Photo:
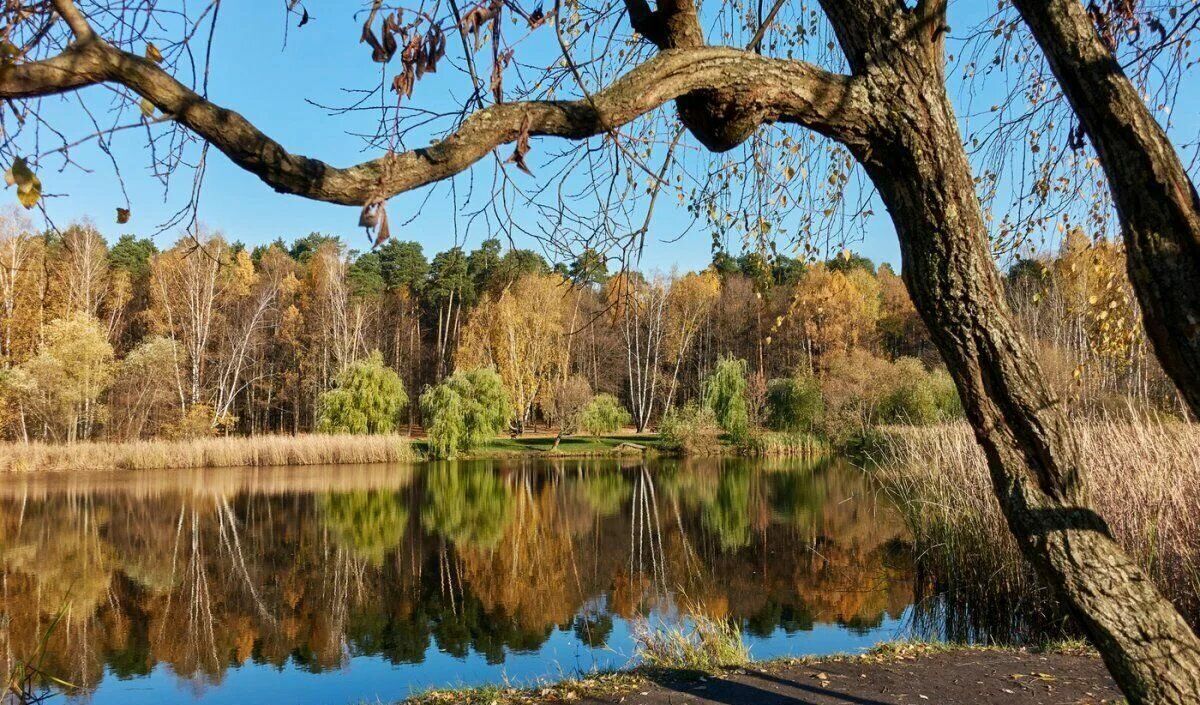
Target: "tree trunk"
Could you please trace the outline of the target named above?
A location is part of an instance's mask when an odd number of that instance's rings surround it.
[[[885,31],[861,23],[849,29],[835,25],[839,32],[871,33],[853,38],[863,54],[871,95],[882,111],[865,144],[848,145],[870,174],[895,223],[901,243],[904,281],[958,387],[966,413],[986,456],[1000,505],[1021,549],[1098,648],[1119,685],[1132,702],[1200,703],[1200,644],[1184,620],[1112,538],[1104,521],[1086,505],[1076,439],[1059,399],[1052,397],[1030,348],[1017,329],[1003,297],[1001,278],[988,247],[987,231],[955,117],[945,91],[941,44],[890,39],[922,36],[919,24]]]
[[[1097,152],[1117,208],[1126,246],[1128,271],[1142,309],[1145,326],[1162,366],[1183,394],[1193,414],[1200,416],[1200,199],[1170,141],[1099,34],[1083,5],[1076,0],[1013,0],[1045,54],[1052,69]]]

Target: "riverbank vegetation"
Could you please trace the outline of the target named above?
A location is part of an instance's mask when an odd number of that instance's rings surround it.
[[[370,253],[354,252],[336,237],[319,234],[251,249],[214,233],[159,251],[152,242],[127,235],[110,247],[89,224],[40,234],[17,216],[7,215],[0,240],[0,431],[14,441],[54,443],[172,440],[285,433],[396,433],[424,428],[435,457],[462,455],[498,436],[553,429],[558,437],[611,435],[630,424],[639,434],[659,426],[671,452],[806,453],[819,442],[843,447],[879,423],[929,424],[962,416],[955,392],[899,279],[889,268],[849,254],[821,262],[716,252],[710,267],[700,272],[666,275],[609,272],[607,259],[592,250],[557,265],[526,249],[504,252],[495,239],[469,251],[454,247],[427,260],[417,243],[392,241]],[[1146,349],[1127,285],[1113,277],[1124,266],[1121,247],[1072,234],[1057,256],[1019,261],[1008,277],[1010,299],[1064,395],[1087,414],[1135,406],[1178,414],[1177,400]],[[473,401],[462,380],[488,378],[490,401]]]
[[[397,435],[354,436],[350,435],[302,434],[297,436],[275,435],[271,436],[113,442],[91,441],[68,445],[39,442],[3,444],[0,448],[0,472],[182,469],[384,463],[413,461],[418,457],[409,438]]]
[[[871,471],[902,509],[922,565],[935,582],[934,592],[949,594],[947,609],[955,609],[955,594],[974,589],[988,591],[997,602],[1006,597],[1013,614],[1040,615],[1043,624],[1065,619],[1050,594],[1021,556],[995,500],[983,452],[965,423],[924,428],[888,427],[876,436],[878,455]],[[1119,542],[1192,623],[1200,623],[1200,430],[1196,425],[1163,418],[1108,418],[1079,424],[1078,433],[1090,502],[1106,522]],[[961,631],[950,638],[970,638],[985,615],[973,615],[974,625],[964,612],[961,620],[945,619]],[[965,605],[967,595],[958,597]]]

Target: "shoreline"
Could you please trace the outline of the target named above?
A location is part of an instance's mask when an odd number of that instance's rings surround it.
[[[1039,649],[915,642],[887,642],[865,653],[753,661],[741,666],[701,671],[638,667],[549,683],[515,687],[501,685],[430,690],[399,701],[394,705],[532,705],[542,703],[587,703],[591,705],[617,705],[634,702],[644,705],[666,705],[684,702],[700,705],[781,705],[800,702],[816,705],[831,705],[852,702],[885,705],[927,702],[970,705],[1041,704],[1051,695],[1055,702],[1103,703],[1120,701],[1121,696],[1096,651],[1075,642]]]
[[[115,442],[93,441],[70,444],[29,443],[13,442],[0,444],[0,476],[20,474],[162,470],[235,469],[329,465],[358,465],[428,461],[423,438],[400,435],[345,435],[311,434]],[[454,460],[465,461],[528,458],[553,459],[725,457],[781,457],[826,454],[831,451],[815,439],[790,445],[786,441],[769,447],[767,452],[723,442],[712,452],[690,457],[665,447],[659,434],[627,432],[602,436],[566,436],[554,448],[555,434],[530,432],[519,437],[498,437]],[[763,438],[779,438],[772,434],[763,434]]]

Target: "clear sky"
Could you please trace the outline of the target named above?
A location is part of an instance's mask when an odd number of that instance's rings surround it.
[[[379,65],[372,63],[365,47],[357,42],[362,22],[339,0],[314,0],[307,4],[313,19],[306,27],[297,30],[293,16],[284,48],[284,16],[279,4],[248,0],[234,0],[222,4],[215,40],[209,95],[217,103],[240,112],[290,150],[342,166],[375,156],[352,131],[373,132],[374,116],[364,113],[330,117],[327,111],[307,101],[344,105],[353,98],[345,90],[370,87],[378,78]],[[56,225],[88,216],[110,240],[125,232],[148,236],[181,205],[190,184],[186,176],[174,182],[165,200],[161,184],[147,169],[145,129],[123,131],[113,138],[113,153],[122,170],[134,217],[128,225],[117,225],[113,213],[125,202],[107,156],[92,145],[72,150],[72,158],[91,173],[70,165],[59,171],[62,159],[49,158],[38,167],[46,194],[64,194],[47,202]],[[251,246],[281,237],[289,240],[315,230],[340,235],[354,248],[367,249],[367,236],[356,226],[359,210],[278,194],[214,150],[210,154],[200,213],[201,222]],[[679,205],[666,198],[658,205],[641,266],[650,269],[691,269],[704,266],[711,257],[706,233],[696,231],[671,244],[689,220]],[[476,245],[487,233],[473,228],[466,242],[456,243],[455,214],[443,193],[421,209],[424,191],[395,198],[388,204],[392,223],[397,225],[420,207],[422,215],[409,225],[393,229],[393,237],[421,241],[428,255],[454,244]],[[877,261],[898,262],[898,246],[885,210],[876,203],[864,240],[851,246]],[[47,99],[50,116],[60,111],[69,138],[94,131],[75,107],[79,99],[69,95]],[[436,79],[419,81],[412,102],[421,105],[449,106],[453,101]],[[966,28],[981,20],[983,3],[972,0],[952,6],[952,28]],[[179,234],[165,233],[155,237],[159,247],[168,246]],[[1195,96],[1184,96],[1183,109],[1200,112]],[[537,179],[538,161],[530,159]]]

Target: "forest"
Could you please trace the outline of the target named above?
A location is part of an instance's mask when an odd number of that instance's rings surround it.
[[[822,409],[796,422],[833,437],[880,422],[928,423],[942,419],[918,403],[898,404],[897,395],[954,395],[953,387],[899,277],[891,268],[846,251],[822,262],[754,252],[733,255],[717,250],[707,270],[682,273],[611,272],[605,256],[589,251],[569,262],[550,263],[536,251],[507,248],[498,238],[427,255],[417,242],[393,240],[374,250],[356,251],[339,237],[317,233],[252,248],[218,234],[183,239],[161,251],[151,239],[126,234],[110,245],[90,224],[71,225],[60,233],[36,233],[16,214],[8,215],[0,239],[0,351],[3,357],[3,429],[9,440],[64,442],[311,432],[319,429],[319,405],[347,367],[374,359],[402,381],[396,427],[361,429],[365,432],[415,431],[422,424],[419,395],[457,370],[491,368],[499,374],[512,409],[502,425],[512,432],[562,425],[563,410],[600,394],[616,396],[639,432],[657,425],[665,412],[701,397],[703,383],[722,358],[744,361],[750,425],[769,426],[771,384],[793,379],[819,393]],[[1155,411],[1184,417],[1187,413],[1149,351],[1124,269],[1123,246],[1074,232],[1056,253],[1014,261],[1006,278],[1007,295],[1049,374],[1082,413],[1114,415]]]

